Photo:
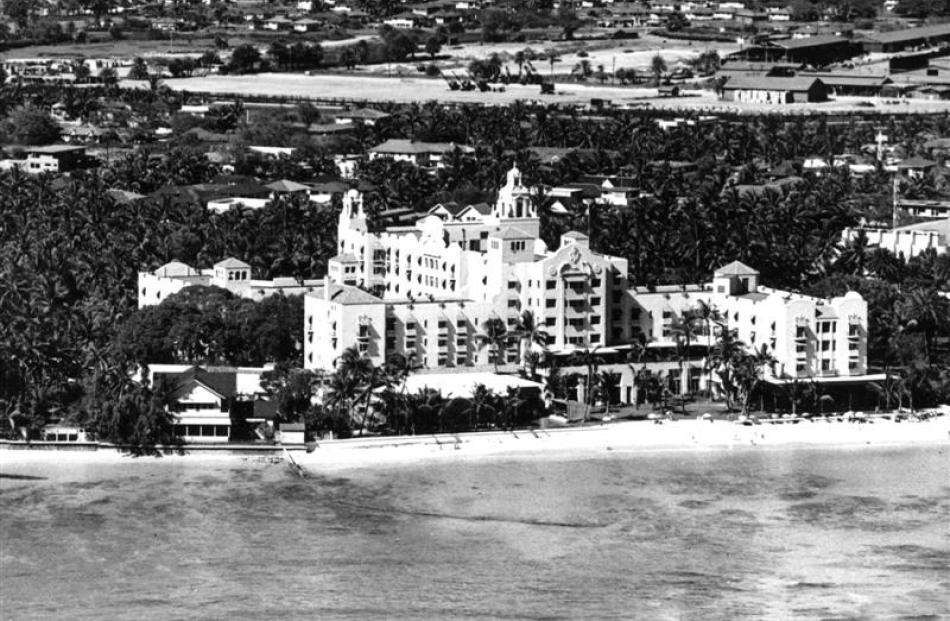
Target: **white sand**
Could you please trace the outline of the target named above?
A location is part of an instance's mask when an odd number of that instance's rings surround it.
[[[921,422],[900,422],[877,420],[872,423],[827,422],[823,421],[744,426],[722,421],[711,422],[688,420],[655,424],[651,422],[624,422],[592,427],[509,432],[498,432],[356,439],[321,442],[313,453],[292,450],[293,458],[309,471],[322,472],[340,469],[414,464],[425,461],[451,461],[499,458],[581,458],[613,454],[708,450],[760,450],[772,447],[818,448],[950,444],[950,417],[945,416]],[[153,463],[165,461],[170,463],[220,461],[267,461],[265,456],[229,453],[204,453],[155,459],[130,457],[111,450],[86,451],[0,450],[0,467],[26,464]]]

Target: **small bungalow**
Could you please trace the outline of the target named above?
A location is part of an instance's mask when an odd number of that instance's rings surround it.
[[[936,166],[937,162],[921,157],[915,156],[902,160],[895,165],[896,170],[900,173],[906,174],[908,178],[923,178],[929,170]]]

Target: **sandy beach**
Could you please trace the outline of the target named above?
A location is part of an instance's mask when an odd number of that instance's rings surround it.
[[[599,426],[438,435],[361,438],[320,442],[311,454],[299,448],[289,450],[295,461],[308,471],[327,472],[351,468],[370,468],[417,464],[421,462],[452,462],[489,459],[553,459],[597,457],[613,454],[689,451],[767,450],[771,448],[850,448],[930,444],[950,444],[950,417],[943,416],[919,422],[897,422],[881,419],[865,423],[824,420],[761,424],[748,426],[722,421],[683,420],[658,424],[648,421],[620,422]],[[5,469],[33,464],[64,463],[88,464],[92,463],[199,462],[260,462],[274,459],[270,456],[241,454],[225,451],[166,456],[160,459],[134,457],[111,450],[86,451],[0,450],[0,468]]]

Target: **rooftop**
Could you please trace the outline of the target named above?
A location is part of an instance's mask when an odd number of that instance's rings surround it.
[[[168,278],[173,277],[196,276],[200,275],[199,271],[179,261],[173,261],[156,269],[154,273],[155,276]]]
[[[722,88],[726,90],[735,90],[739,89],[752,90],[809,91],[816,82],[821,82],[819,78],[809,77],[782,77],[760,76],[737,76],[729,78]]]
[[[60,144],[51,145],[30,147],[25,150],[29,154],[50,154],[48,155],[75,152],[84,152],[87,147],[74,145]]]
[[[739,261],[734,261],[722,267],[721,267],[715,271],[714,275],[717,276],[748,275],[759,274],[759,271],[746,265]]]
[[[950,24],[937,24],[928,26],[865,35],[865,39],[882,43],[892,43],[904,41],[910,41],[937,36],[945,36],[950,35]]]
[[[290,180],[282,179],[283,180],[276,181],[266,185],[265,187],[275,192],[298,192],[307,191],[311,188],[307,186]]]
[[[242,269],[251,267],[250,265],[233,257],[229,257],[213,265],[216,269],[217,267],[228,269],[237,268]]]
[[[406,139],[389,139],[383,143],[369,149],[368,152],[379,153],[410,154],[441,154],[453,151],[458,148],[466,152],[474,151],[471,147],[450,142],[446,143],[422,142],[414,141]]]
[[[777,40],[770,40],[767,44],[789,50],[798,50],[813,47],[846,43],[850,42],[849,38],[835,35],[816,35],[807,37]]]
[[[915,156],[901,161],[896,164],[897,169],[914,169],[927,168],[935,166],[937,162],[917,156]]]

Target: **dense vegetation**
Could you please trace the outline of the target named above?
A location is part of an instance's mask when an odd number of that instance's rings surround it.
[[[368,198],[373,214],[398,206],[422,211],[441,201],[489,201],[507,169],[516,161],[530,183],[557,185],[596,173],[620,174],[643,194],[628,210],[602,206],[561,215],[549,214],[543,188],[536,198],[542,208],[542,235],[550,245],[568,228],[590,231],[595,249],[628,258],[634,283],[645,285],[702,281],[719,265],[738,259],[760,268],[766,284],[833,296],[857,288],[871,303],[872,364],[900,373],[919,404],[948,398],[948,301],[937,292],[950,290],[950,258],[925,255],[906,264],[882,250],[869,251],[861,239],[842,251],[838,247],[842,228],[864,221],[888,220],[891,175],[880,169],[859,179],[838,168],[819,176],[799,170],[800,182],[778,189],[744,193],[738,186],[766,183],[768,170],[787,160],[866,152],[879,129],[889,135],[899,157],[922,153],[925,140],[950,133],[947,116],[894,118],[831,124],[822,118],[758,117],[662,129],[644,112],[607,110],[595,117],[573,109],[519,105],[504,108],[384,105],[393,117],[348,139],[361,149],[393,136],[475,145],[473,157],[454,152],[434,176],[403,163],[375,161],[362,168],[361,180],[377,188]],[[176,259],[203,268],[229,255],[250,262],[260,276],[321,277],[335,248],[336,210],[285,200],[259,211],[211,213],[184,193],[169,191],[167,186],[207,182],[220,172],[199,152],[182,145],[151,158],[145,150],[97,170],[77,173],[65,181],[7,173],[0,176],[0,409],[17,424],[39,426],[51,416],[72,416],[108,437],[142,442],[157,441],[169,433],[155,394],[127,379],[135,364],[163,360],[298,363],[299,300],[285,299],[256,304],[216,294],[179,296],[158,308],[136,312],[136,273]],[[313,140],[292,159],[242,164],[244,171],[268,177],[312,174],[326,167],[332,147]],[[159,119],[173,113],[182,98],[159,90],[125,94],[135,114]],[[904,187],[906,195],[931,196],[945,190],[945,178],[939,173]],[[261,132],[236,113],[210,120],[218,131]],[[117,204],[105,193],[110,188],[157,194],[130,206]],[[0,112],[21,115],[22,90],[0,90]],[[373,374],[353,373],[349,395],[323,421],[355,409],[352,387]],[[269,316],[280,329],[249,343],[241,324],[266,326]],[[77,110],[95,109],[93,95],[69,91],[61,97]],[[39,106],[55,97],[49,90],[35,89],[33,100]],[[416,424],[415,429],[446,428],[446,419]],[[532,147],[565,147],[556,159]],[[214,339],[187,340],[196,330],[215,334]],[[684,172],[670,162],[694,162],[697,169]]]

